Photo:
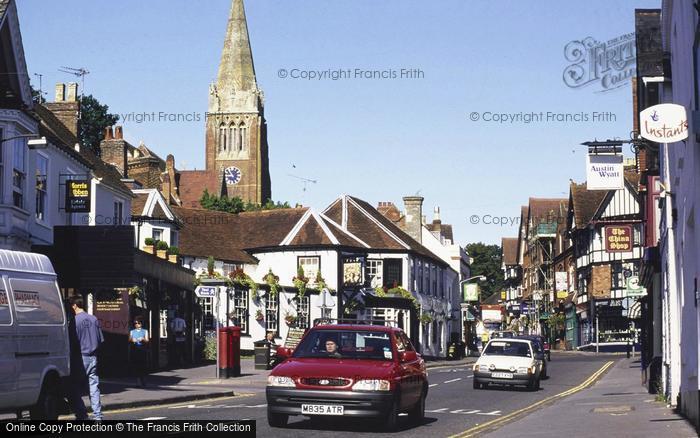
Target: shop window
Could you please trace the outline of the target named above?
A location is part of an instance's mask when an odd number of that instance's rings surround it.
[[[241,333],[248,334],[248,299],[249,293],[247,289],[240,289],[236,288],[234,291],[233,308],[234,306],[233,316],[236,325],[240,326],[241,330]]]
[[[25,146],[23,143],[15,141],[13,153],[13,206],[23,209],[24,207],[24,194],[26,177],[25,160]]]
[[[298,299],[297,304],[297,324],[298,328],[306,329],[310,327],[310,297],[306,295]]]
[[[320,269],[320,256],[314,256],[310,257],[298,257],[298,267],[301,267],[303,269],[304,275],[309,281],[310,285],[314,284],[318,273]]]
[[[383,259],[383,271],[384,283],[387,287],[391,288],[395,286],[402,285],[402,259]]]
[[[265,301],[265,323],[267,332],[273,332],[277,335],[279,332],[279,294],[276,294],[274,298],[271,299],[268,291]]]
[[[366,267],[366,280],[370,287],[375,288],[384,286],[383,277],[383,260],[376,260],[368,259]]]
[[[40,154],[37,154],[36,169],[36,208],[35,215],[37,220],[42,221],[46,220],[47,200],[47,185],[48,163],[48,158]]]

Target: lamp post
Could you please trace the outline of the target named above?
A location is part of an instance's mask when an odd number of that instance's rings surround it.
[[[463,299],[464,298],[463,293],[463,284],[475,279],[478,279],[479,281],[483,281],[487,280],[487,277],[483,275],[479,275],[477,276],[473,276],[459,282],[459,289]],[[465,326],[465,320],[461,319],[460,324],[460,331],[462,335],[462,340],[463,338],[466,342],[464,330]],[[467,342],[467,348],[468,350],[471,342]],[[471,341],[471,331],[470,329],[469,338]],[[469,312],[469,307],[467,307],[467,312]],[[477,296],[477,301],[479,298]]]

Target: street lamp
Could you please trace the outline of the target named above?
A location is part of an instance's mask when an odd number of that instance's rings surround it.
[[[6,138],[0,140],[0,144],[8,141],[23,138],[29,139],[27,145],[30,150],[42,149],[46,148],[48,144],[45,136],[39,137],[39,134],[23,134],[25,135],[20,135],[12,137]]]

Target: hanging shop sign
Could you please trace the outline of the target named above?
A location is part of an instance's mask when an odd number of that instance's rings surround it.
[[[623,156],[620,154],[592,154],[587,155],[586,169],[587,179],[587,190],[619,190],[624,188]]]
[[[654,142],[661,143],[671,143],[681,141],[687,139],[689,133],[687,114],[685,107],[680,105],[667,103],[652,106],[644,110],[640,114],[640,133],[641,137]]]
[[[196,296],[200,298],[208,298],[215,297],[217,292],[218,286],[203,286],[201,285],[196,287],[195,292]]]
[[[463,294],[464,302],[472,302],[479,301],[480,291],[479,285],[475,283],[464,283],[463,286]]]
[[[631,276],[627,279],[626,286],[626,293],[628,297],[641,297],[647,295],[647,291],[645,287],[640,284],[638,276]]]
[[[633,231],[632,226],[608,226],[604,228],[605,242],[605,248],[608,253],[619,252],[629,252],[633,250]]]
[[[68,180],[66,183],[66,192],[65,211],[71,213],[85,213],[90,212],[90,180]]]

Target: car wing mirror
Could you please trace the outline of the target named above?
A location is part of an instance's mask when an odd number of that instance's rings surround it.
[[[400,362],[409,362],[417,360],[417,353],[414,351],[403,351],[405,352],[400,352],[399,355]]]
[[[280,359],[285,359],[290,357],[293,353],[293,349],[288,348],[281,346],[279,347],[278,347],[276,351],[277,355]]]

